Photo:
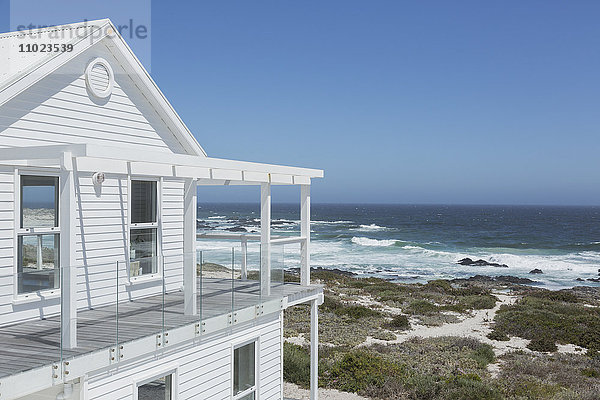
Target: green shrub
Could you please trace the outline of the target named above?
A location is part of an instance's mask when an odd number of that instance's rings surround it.
[[[591,351],[600,349],[600,309],[585,307],[583,304],[549,300],[545,298],[526,296],[515,304],[510,306],[502,306],[495,317],[495,330],[511,335],[538,341],[543,340],[555,343],[570,343],[584,347]],[[540,345],[539,348],[550,349],[552,345],[534,342],[533,347]]]
[[[367,317],[377,317],[382,315],[379,311],[360,305],[356,305],[352,304],[348,305],[330,296],[324,295],[324,302],[322,306],[322,311],[329,311],[341,316],[345,315],[350,317],[354,319],[359,319]]]
[[[527,346],[530,350],[544,352],[554,352],[558,349],[555,342],[552,338],[541,335],[532,339]]]
[[[475,374],[468,374],[466,375],[459,375],[451,379],[447,380],[444,384],[439,397],[445,400],[502,400],[503,397],[497,388],[490,384],[491,383],[482,382],[480,377]]]
[[[378,355],[376,355],[364,350],[355,350],[345,354],[340,360],[334,363],[326,379],[328,384],[340,390],[350,392],[358,392],[370,386],[374,386],[379,387],[383,385],[387,377],[394,376],[399,376],[403,371],[402,367]]]
[[[552,301],[571,303],[576,303],[580,302],[579,298],[573,293],[569,291],[565,290],[554,291],[548,290],[542,290],[538,291],[533,291],[528,294],[529,296]]]
[[[480,368],[485,368],[489,364],[495,362],[495,354],[493,350],[492,346],[485,344],[481,344],[478,348],[474,350],[470,357],[477,361]]]
[[[507,334],[499,330],[495,329],[487,335],[488,339],[499,341],[509,341],[510,339]]]
[[[495,296],[487,294],[485,295],[471,295],[462,297],[459,302],[467,309],[481,310],[482,309],[491,309],[495,307],[498,300]]]
[[[431,302],[424,300],[413,300],[409,305],[406,311],[412,314],[423,315],[431,314],[439,312],[439,307]]]
[[[584,368],[581,372],[582,375],[587,377],[594,378],[600,378],[600,371],[595,369],[589,368]]]
[[[398,330],[405,330],[410,329],[410,322],[407,316],[405,315],[400,314],[395,316],[394,316],[392,320],[387,324],[391,329]]]
[[[439,280],[434,280],[430,281],[422,287],[424,288],[422,289],[436,291],[443,293],[451,294],[454,290],[451,284],[448,280],[438,279]]]
[[[301,387],[308,388],[310,385],[310,356],[308,350],[301,346],[285,342],[284,341],[283,350],[284,360],[283,373],[285,381],[296,384]]]

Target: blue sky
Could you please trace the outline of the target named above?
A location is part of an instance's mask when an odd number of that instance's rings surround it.
[[[527,1],[523,2],[439,1],[341,1],[152,2],[151,74],[210,156],[323,168],[327,178],[313,184],[314,202],[350,202],[499,204],[600,204],[600,1]],[[235,200],[258,200],[257,190],[233,190]],[[61,11],[68,12],[70,2],[55,1],[56,23],[73,22],[61,19]],[[296,191],[281,189],[275,201],[297,200]],[[82,18],[123,17],[95,9]],[[229,192],[207,191],[205,200],[215,200]],[[7,12],[1,12],[3,30],[8,30]],[[8,1],[0,0],[3,9],[8,9]]]

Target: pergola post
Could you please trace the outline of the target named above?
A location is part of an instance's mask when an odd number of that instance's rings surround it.
[[[197,206],[197,179],[186,179],[184,185],[184,246],[183,269],[184,305],[184,315],[197,315],[197,277],[196,234]]]
[[[301,220],[300,224],[301,230],[301,236],[305,238],[301,243],[301,260],[300,277],[301,285],[306,286],[310,284],[310,185],[301,185]]]
[[[261,296],[269,296],[271,287],[271,183],[261,183],[261,261],[260,270],[261,292]]]
[[[76,221],[75,180],[72,155],[69,151],[62,154],[61,165],[62,172],[60,182],[59,204],[60,248],[60,269],[61,307],[61,324],[62,346],[65,350],[77,347],[77,269],[75,264],[76,260]]]

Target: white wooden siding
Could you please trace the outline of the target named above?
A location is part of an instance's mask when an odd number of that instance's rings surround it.
[[[12,304],[14,285],[14,266],[13,262],[14,258],[14,228],[14,173],[12,168],[0,168],[0,320],[9,320],[14,321],[10,314],[12,311]]]
[[[76,183],[76,205],[77,213],[76,248],[78,295],[78,308],[95,307],[106,304],[114,303],[116,299],[116,288],[117,262],[121,262],[119,274],[121,286],[125,282],[127,270],[123,262],[127,259],[126,251],[127,241],[127,205],[128,185],[127,177],[123,175],[107,175],[104,183],[100,186],[94,186],[90,173],[78,173]]]
[[[89,49],[3,106],[0,118],[0,147],[31,146],[50,144],[65,144],[82,143],[135,148],[136,152],[146,150],[185,153],[184,148],[167,126],[160,118],[157,112],[141,93],[106,46],[102,43]],[[111,65],[115,75],[115,85],[109,100],[100,102],[89,97],[84,74],[88,62],[94,57],[104,57]]]
[[[144,359],[128,367],[123,367],[114,373],[104,373],[90,377],[88,384],[88,399],[131,400],[133,395],[133,383],[148,370],[163,365],[177,364],[179,374],[178,391],[179,399],[225,400],[231,398],[232,343],[254,335],[259,336],[259,346],[260,352],[258,376],[260,399],[281,399],[281,346],[282,336],[280,320],[281,313],[267,318],[260,325],[243,328],[238,327],[229,335],[222,336],[197,345],[190,345],[156,359]]]
[[[162,210],[161,214],[162,230],[162,244],[163,266],[167,290],[172,290],[181,287],[183,283],[183,272],[184,248],[183,239],[184,229],[183,225],[184,207],[184,180],[164,179],[162,186]]]

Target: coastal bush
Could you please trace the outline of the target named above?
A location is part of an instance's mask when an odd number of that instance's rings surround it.
[[[405,330],[410,329],[410,322],[407,316],[402,314],[401,314],[394,316],[391,321],[386,325],[389,327],[395,330]]]
[[[381,312],[361,305],[351,304],[346,304],[338,300],[331,296],[325,295],[324,298],[324,302],[322,306],[322,310],[332,312],[340,316],[348,316],[354,319],[359,319],[369,317],[377,317],[381,316]]]
[[[494,351],[491,345],[485,344],[480,343],[470,356],[472,358],[477,362],[480,368],[486,368],[488,364],[493,363],[496,359]]]
[[[538,336],[533,338],[527,346],[530,350],[542,352],[554,352],[558,349],[555,342],[554,339],[544,336]]]
[[[532,296],[525,296],[512,306],[502,306],[496,315],[494,331],[537,341],[532,345],[538,348],[549,349],[548,343],[541,343],[540,340],[562,343],[570,343],[587,348],[590,353],[600,350],[600,309],[585,307],[584,304],[553,300]]]
[[[439,307],[431,302],[424,300],[412,300],[409,305],[405,311],[412,314],[416,314],[425,315],[434,313],[439,312]]]
[[[360,349],[351,351],[344,355],[339,361],[335,362],[325,378],[327,383],[331,386],[337,389],[349,392],[359,392],[370,386],[382,386],[388,377],[400,376],[404,370],[403,366],[397,364],[371,352]]]
[[[553,291],[549,290],[534,290],[528,293],[529,296],[548,300],[555,302],[577,303],[581,301],[573,292],[566,290]]]
[[[600,378],[600,371],[596,369],[590,368],[584,368],[581,372],[582,375],[591,378]]]
[[[283,355],[284,359],[283,368],[283,375],[286,382],[294,383],[301,387],[308,388],[310,384],[310,356],[308,350],[301,346],[285,342],[284,341],[283,350]]]
[[[533,354],[522,352],[513,352],[502,356],[502,369],[497,381],[502,391],[508,398],[541,399],[551,398],[556,399],[574,399],[597,400],[600,392],[600,379],[586,376],[586,371],[598,371],[600,367],[600,360],[591,358],[581,354],[566,354],[558,353],[554,354],[540,353]]]
[[[509,341],[510,339],[508,335],[500,330],[492,330],[487,336],[488,339],[499,341]]]
[[[392,341],[398,338],[397,337],[397,336],[391,332],[384,330],[380,329],[380,330],[375,331],[370,335],[375,339],[388,341]]]
[[[491,309],[495,307],[498,300],[495,296],[488,294],[482,295],[471,295],[465,296],[461,298],[459,304],[463,305],[465,309],[472,309],[476,310],[487,309]]]

